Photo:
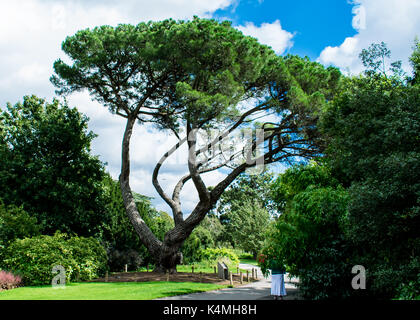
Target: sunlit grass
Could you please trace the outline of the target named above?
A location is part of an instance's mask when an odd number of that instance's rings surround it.
[[[24,287],[0,292],[0,300],[149,300],[169,296],[214,290],[226,287],[227,286],[204,283],[178,282],[117,282],[115,283],[72,283],[67,285],[63,288],[53,288],[50,286],[42,286]]]

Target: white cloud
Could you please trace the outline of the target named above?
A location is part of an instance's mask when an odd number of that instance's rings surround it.
[[[23,95],[34,94],[51,100],[54,95],[54,88],[48,79],[53,72],[52,65],[57,58],[67,59],[61,49],[62,41],[79,30],[105,24],[114,25],[121,23],[137,24],[142,21],[169,19],[190,19],[195,15],[202,17],[210,17],[215,10],[227,7],[238,0],[215,0],[211,1],[193,0],[127,0],[123,1],[105,0],[22,0],[18,1],[0,1],[0,109],[8,102],[15,103],[22,100]],[[100,136],[93,141],[92,153],[99,155],[101,160],[108,163],[107,169],[113,177],[117,178],[120,170],[121,144],[125,123],[124,119],[110,114],[106,108],[91,100],[86,92],[71,95],[68,99],[70,106],[75,106],[90,118],[89,128]],[[175,139],[164,133],[151,132],[149,127],[136,126],[133,136],[131,153],[132,165],[132,189],[143,194],[156,197],[154,203],[160,207],[165,207],[152,186],[151,174],[156,161],[175,143]],[[178,153],[175,158],[170,160],[162,170],[163,178],[162,184],[165,188],[177,179],[181,168],[182,153]],[[189,211],[197,199],[192,189],[187,189],[190,191],[183,194],[187,200],[184,208]]]
[[[25,94],[34,93],[47,97],[53,97],[54,89],[48,79],[52,71],[53,62],[59,58],[66,59],[61,50],[61,43],[68,36],[81,29],[107,24],[114,25],[121,23],[137,24],[141,21],[160,20],[168,18],[181,19],[189,19],[196,15],[203,17],[209,17],[215,10],[226,7],[232,4],[235,0],[215,0],[210,2],[198,0],[157,0],[153,1],[139,0],[112,1],[108,0],[101,1],[97,0],[88,1],[75,0],[22,0],[18,1],[0,1],[0,68],[1,72],[0,89],[0,104],[4,105],[6,101],[15,101]]]
[[[403,69],[407,71],[411,70],[408,61],[415,36],[420,34],[420,0],[355,0],[353,11],[355,15],[353,19],[352,25],[358,32],[354,37],[346,38],[340,46],[334,47],[329,46],[324,49],[317,60],[326,65],[334,65],[340,68],[344,71],[348,70],[355,75],[364,69],[358,57],[362,49],[368,48],[371,43],[379,43],[383,41],[387,44],[392,53],[391,61],[402,60],[403,64]]]
[[[337,66],[343,69],[349,68],[350,66],[357,66],[357,70],[353,67],[353,72],[361,72],[361,66],[359,66],[357,62],[358,57],[357,53],[359,40],[355,37],[349,37],[338,47],[333,47],[329,46],[324,49],[321,53],[319,59],[323,64],[327,65],[332,64]]]
[[[61,43],[66,37],[81,29],[107,24],[129,23],[136,24],[141,21],[158,20],[167,18],[182,19],[190,19],[194,14],[203,17],[210,17],[215,10],[237,3],[237,0],[215,0],[211,1],[193,0],[160,0],[150,1],[128,0],[124,1],[104,0],[21,0],[19,1],[0,1],[0,109],[7,102],[15,103],[21,100],[24,95],[34,94],[51,100],[54,96],[54,88],[49,80],[54,62],[57,58],[68,59],[61,50]],[[91,99],[87,92],[72,94],[68,99],[69,105],[76,107],[90,118],[89,129],[99,135],[92,143],[92,153],[100,156],[101,160],[108,163],[107,169],[115,179],[119,176],[121,161],[121,143],[125,125],[125,119],[113,115],[104,107]],[[176,139],[167,133],[157,132],[146,126],[136,126],[131,140],[131,184],[134,191],[150,196],[155,197],[154,203],[158,208],[169,212],[169,208],[160,198],[152,185],[152,171],[158,159],[176,143]],[[256,37],[262,42],[272,46],[280,54],[292,45],[292,34],[282,29],[279,21],[263,24],[259,27],[249,24],[243,27],[243,32]],[[160,177],[162,186],[169,194],[180,177],[186,173],[186,153],[181,150],[169,159],[161,169]],[[190,212],[197,203],[198,197],[193,185],[190,181],[185,186],[181,194],[183,208],[186,213]],[[220,171],[204,175],[204,180],[209,186],[214,185],[225,176]]]
[[[255,24],[251,22],[247,22],[244,26],[239,26],[236,28],[244,34],[254,37],[258,39],[260,43],[265,44],[271,46],[274,51],[278,54],[282,54],[287,49],[291,48],[293,45],[292,39],[295,35],[283,29],[282,28],[279,20],[277,20],[272,23],[262,23],[260,27],[253,25]]]

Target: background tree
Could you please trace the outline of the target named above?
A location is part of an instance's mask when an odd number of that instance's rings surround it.
[[[413,51],[413,52],[410,58],[410,64],[412,65],[413,69],[413,76],[411,80],[411,84],[417,84],[417,86],[420,82],[419,80],[420,74],[420,42],[417,36],[414,42]]]
[[[123,141],[120,183],[127,214],[141,240],[155,258],[158,271],[174,271],[181,258],[179,250],[185,240],[216,203],[223,192],[236,177],[261,159],[267,164],[300,156],[310,156],[318,152],[315,141],[317,137],[316,124],[318,117],[317,112],[334,92],[340,73],[334,68],[325,69],[319,64],[295,57],[280,58],[269,48],[258,43],[255,39],[245,36],[226,22],[196,18],[189,22],[168,20],[160,22],[141,23],[137,26],[121,25],[115,28],[105,26],[79,32],[65,40],[62,47],[74,63],[69,66],[59,59],[54,65],[55,74],[51,79],[61,93],[69,93],[87,88],[93,98],[101,102],[114,113],[127,119],[127,123]],[[172,209],[175,227],[165,234],[164,241],[159,241],[138,213],[129,183],[130,168],[129,148],[132,131],[136,121],[157,123],[158,127],[171,130],[178,138],[182,127],[186,137],[164,155],[155,168],[153,175],[153,184],[159,194]],[[264,113],[270,110],[276,112],[281,121],[263,126],[265,133],[263,140],[251,139],[251,147],[249,151],[240,150],[248,161],[238,164],[227,177],[209,192],[200,175],[228,165],[222,154],[217,153],[209,157],[208,148],[199,147],[197,131],[217,127],[221,132],[213,142],[213,146],[234,132],[239,126],[248,124],[257,113]],[[165,160],[184,144],[188,144],[188,174],[178,182],[171,197],[164,192],[158,181],[159,171]],[[198,193],[199,202],[189,216],[184,220],[179,197],[183,185],[191,179]],[[265,146],[265,152],[258,158],[255,154],[257,144]],[[239,103],[252,100],[252,106],[248,108]],[[228,160],[232,161],[235,155],[230,155]]]
[[[312,161],[308,164],[297,164],[289,168],[271,183],[271,196],[279,212],[283,213],[289,209],[288,207],[292,202],[293,198],[299,193],[305,191],[308,186],[312,186],[318,188],[333,187],[337,187],[339,184],[338,180],[333,177],[331,173],[331,169],[325,165],[317,165],[316,161]]]
[[[36,218],[32,217],[26,212],[21,208],[12,205],[6,207],[0,199],[0,253],[7,244],[16,239],[22,239],[27,237],[36,236],[40,234],[40,227],[37,223]]]
[[[276,211],[271,196],[270,184],[274,175],[268,172],[258,175],[242,173],[222,195],[217,205],[217,213],[225,231],[221,236],[224,242],[228,242],[234,247],[240,248],[248,252],[252,253],[255,257],[261,248],[263,237],[271,216],[276,216]]]
[[[351,246],[345,237],[345,219],[347,214],[348,198],[347,191],[339,185],[331,176],[330,170],[326,167],[312,163],[308,165],[297,165],[290,168],[278,177],[273,185],[274,198],[280,200],[279,205],[282,211],[273,228],[268,229],[267,238],[259,261],[264,272],[267,268],[267,261],[271,258],[275,257],[283,261],[291,275],[299,277],[299,288],[303,296],[308,299],[334,299],[347,298],[351,293],[351,269],[354,264]]]
[[[227,232],[231,233],[233,238],[237,244],[237,247],[253,255],[256,260],[257,254],[261,250],[265,237],[265,232],[270,223],[270,216],[267,210],[263,207],[261,203],[256,200],[249,199],[239,204],[234,201],[233,205],[237,206],[237,210],[232,211],[229,216],[230,220],[226,227]]]
[[[0,142],[0,196],[6,204],[13,204],[22,208],[32,217],[36,218],[41,227],[41,232],[45,234],[52,234],[57,230],[86,236],[96,234],[104,214],[104,208],[101,198],[102,191],[101,183],[104,172],[103,165],[97,158],[90,155],[90,144],[95,135],[87,130],[87,118],[81,114],[74,108],[70,108],[65,104],[61,104],[56,100],[50,103],[34,96],[25,96],[23,102],[13,106],[8,104],[7,109],[0,114],[0,134],[2,138]]]
[[[401,283],[406,284],[417,281],[420,272],[419,251],[419,236],[420,218],[419,214],[420,148],[419,140],[420,124],[420,96],[419,87],[406,82],[397,75],[390,77],[378,72],[371,72],[360,77],[348,79],[345,88],[330,105],[323,121],[326,133],[329,137],[328,159],[334,173],[349,189],[349,209],[347,234],[358,250],[359,264],[365,265],[371,281],[370,288],[375,296],[388,297],[395,297],[397,290]]]
[[[114,181],[110,175],[106,174],[103,181],[104,201],[106,205],[105,209],[106,213],[101,224],[101,233],[99,238],[107,250],[109,259],[109,267],[114,271],[122,271],[126,263],[128,266],[129,270],[135,270],[142,265],[153,263],[153,259],[138,237],[133,226],[130,222],[126,214],[120,187],[118,181]],[[133,192],[137,208],[141,216],[147,223],[159,239],[163,240],[164,235],[173,225],[173,220],[166,212],[159,212],[151,206],[150,198]]]

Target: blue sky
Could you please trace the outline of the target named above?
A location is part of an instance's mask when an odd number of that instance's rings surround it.
[[[235,3],[227,8],[218,10],[212,15],[216,18],[227,18],[232,21],[235,25],[243,25],[247,22],[252,22],[257,25],[267,22],[272,22],[276,20],[280,20],[282,28],[295,34],[293,47],[286,52],[303,56],[307,55],[312,59],[316,59],[326,46],[337,46],[341,44],[346,37],[350,37],[356,35],[356,31],[352,26],[352,20],[353,16],[352,11],[353,5],[346,1],[334,0],[316,1],[318,0],[266,0],[262,1],[252,0],[246,0]]]
[[[259,0],[119,0],[21,0],[17,1],[0,1],[0,107],[4,108],[6,102],[17,103],[25,95],[35,94],[49,100],[54,98],[54,89],[49,81],[53,63],[58,58],[67,59],[61,50],[61,43],[65,38],[79,30],[105,24],[114,25],[121,23],[136,24],[141,21],[169,19],[190,19],[196,15],[200,17],[232,20],[234,26],[247,35],[255,36],[261,43],[269,45],[281,56],[288,53],[308,56],[326,66],[334,65],[347,74],[357,74],[363,70],[358,56],[361,50],[368,47],[373,42],[385,41],[392,52],[392,60],[401,60],[407,73],[411,72],[408,60],[415,36],[420,36],[420,0]],[[121,141],[125,123],[124,119],[113,116],[97,102],[92,100],[86,91],[69,96],[68,103],[76,107],[90,118],[89,128],[98,135],[92,146],[92,153],[99,156],[101,160],[107,163],[107,170],[117,179],[120,169]],[[138,126],[133,133],[131,153],[131,179],[132,189],[145,195],[155,197],[154,204],[164,211],[169,209],[158,196],[151,184],[151,173],[157,161],[177,140],[168,133],[157,133],[149,128]],[[162,169],[161,183],[169,193],[185,170],[185,159],[179,154]],[[182,196],[184,212],[189,212],[197,203],[197,195],[192,184],[186,184]],[[221,171],[204,177],[209,186],[217,183],[224,175]]]

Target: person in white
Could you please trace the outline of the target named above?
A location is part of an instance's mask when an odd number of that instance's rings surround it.
[[[287,295],[286,289],[285,288],[284,275],[286,271],[284,265],[279,261],[275,259],[270,260],[271,278],[271,295],[275,297],[274,298],[276,301],[278,299],[283,300],[283,297]]]

